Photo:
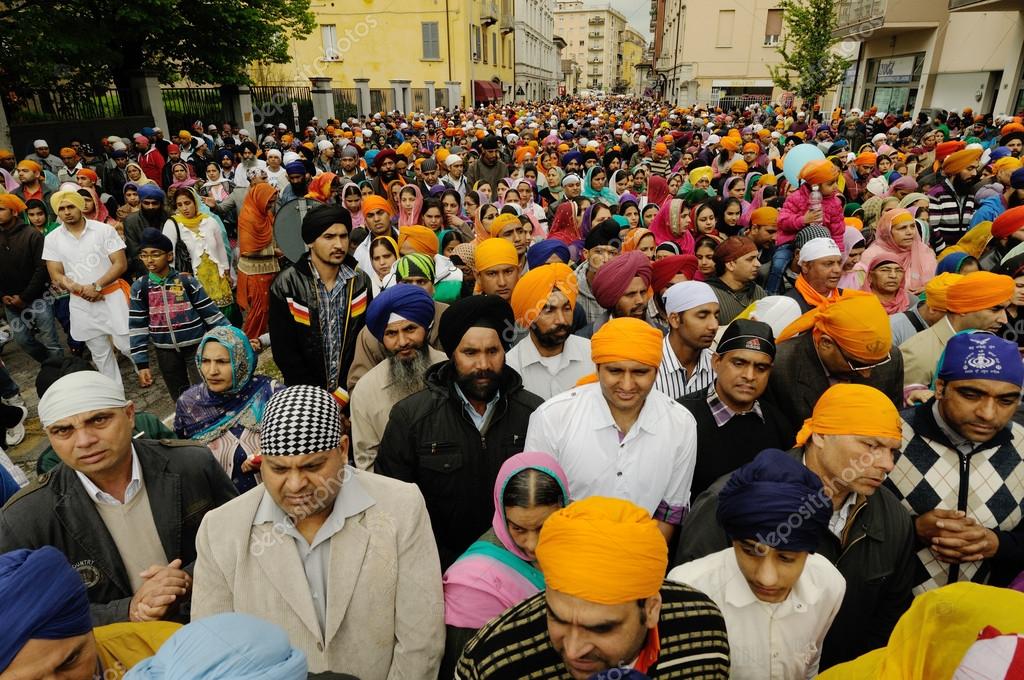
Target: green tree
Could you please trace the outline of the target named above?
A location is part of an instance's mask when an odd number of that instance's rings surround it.
[[[107,87],[112,82],[123,90],[133,74],[143,71],[157,76],[161,82],[169,83],[186,78],[198,83],[238,84],[248,82],[247,65],[254,61],[285,63],[289,61],[288,44],[309,34],[316,24],[308,0],[14,0],[0,8],[0,85],[7,94],[34,88],[58,87],[71,92]]]
[[[769,67],[772,79],[776,86],[789,91],[807,101],[813,101],[841,82],[851,61],[831,52],[837,41],[832,35],[837,25],[836,0],[781,0],[778,8],[782,10],[786,28],[781,46],[776,49],[784,61]]]

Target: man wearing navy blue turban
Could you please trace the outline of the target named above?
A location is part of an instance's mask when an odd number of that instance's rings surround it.
[[[792,678],[813,677],[818,671],[823,640],[841,605],[846,586],[845,578],[826,558],[815,553],[821,531],[827,529],[833,507],[818,476],[794,458],[777,449],[765,449],[750,463],[734,472],[719,494],[717,518],[732,542],[732,547],[674,568],[667,579],[689,585],[707,594],[720,608],[728,629],[731,661],[730,677],[741,680],[764,677],[769,667],[773,676]]]
[[[435,316],[435,302],[422,287],[410,284],[398,284],[382,291],[369,305],[366,318],[367,329],[384,347],[386,358],[360,378],[352,392],[351,403],[353,454],[357,468],[372,470],[379,444],[394,404],[424,387],[424,377],[429,367],[446,359],[446,355],[428,344],[429,332]]]
[[[530,246],[526,253],[526,257],[529,269],[535,269],[540,266],[554,262],[553,257],[557,257],[557,261],[568,264],[570,259],[570,252],[566,244],[557,239],[547,239],[538,242]]]

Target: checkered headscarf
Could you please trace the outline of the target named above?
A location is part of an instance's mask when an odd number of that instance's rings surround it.
[[[338,403],[329,393],[319,387],[307,385],[296,385],[278,392],[269,400],[264,414],[260,436],[262,456],[301,455],[332,450],[339,445],[342,432]]]

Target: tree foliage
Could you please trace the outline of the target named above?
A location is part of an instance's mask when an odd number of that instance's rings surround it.
[[[144,71],[167,83],[186,78],[198,83],[238,84],[248,82],[247,65],[255,60],[282,64],[289,60],[288,42],[308,35],[316,25],[308,0],[74,0],[14,0],[0,7],[0,86],[6,92],[55,86],[74,90],[105,87],[112,82],[123,87],[132,73]]]
[[[776,49],[782,57],[782,63],[769,67],[774,84],[793,93],[805,100],[813,100],[841,82],[851,62],[831,51],[837,40],[832,36],[837,24],[836,0],[781,0],[778,8],[782,10],[786,28],[781,46]]]

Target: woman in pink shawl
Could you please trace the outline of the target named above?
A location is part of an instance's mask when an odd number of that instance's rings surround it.
[[[419,188],[415,183],[410,183],[402,187],[399,193],[398,220],[398,227],[419,225],[419,220],[423,204],[423,198]]]
[[[927,283],[935,275],[936,261],[934,253],[921,239],[913,215],[907,209],[890,209],[882,215],[875,233],[875,240],[864,252],[854,270],[860,280],[861,290],[870,291],[870,278],[867,274],[872,271],[874,262],[889,261],[900,265],[904,271],[904,277],[897,295],[882,304],[889,314],[905,311],[909,306],[908,293],[913,296],[921,292]]]
[[[538,452],[523,452],[507,459],[498,472],[493,492],[494,510],[491,529],[472,545],[444,574],[445,623],[449,628],[449,644],[456,638],[458,650],[449,650],[457,656],[472,634],[490,620],[545,588],[543,576],[536,564],[535,549],[541,528],[546,518],[570,502],[568,480],[563,470],[550,454]]]
[[[693,254],[695,243],[694,236],[690,227],[691,218],[690,213],[682,199],[670,199],[662,206],[652,222],[650,228],[654,235],[657,243],[672,242],[677,245],[681,254]]]

